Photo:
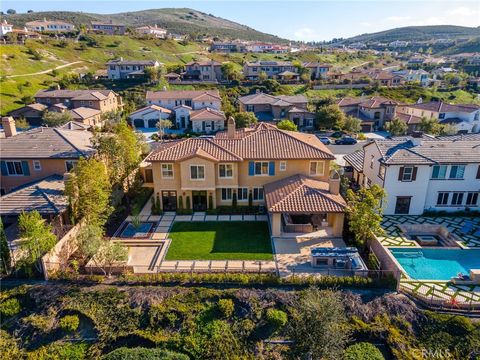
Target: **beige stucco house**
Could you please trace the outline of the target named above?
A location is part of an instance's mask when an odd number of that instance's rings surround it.
[[[234,118],[229,118],[227,131],[220,132],[212,137],[191,138],[162,142],[148,156],[142,169],[146,186],[153,187],[155,193],[160,198],[163,211],[175,211],[181,205],[186,208],[188,202],[193,211],[205,211],[209,207],[232,206],[233,197],[237,197],[238,205],[256,205],[265,207],[270,219],[272,235],[278,236],[286,232],[311,232],[323,226],[331,226],[334,236],[342,236],[345,202],[339,193],[339,178],[329,179],[330,161],[334,160],[334,156],[314,135],[280,130],[273,125],[261,123],[252,128],[236,130]]]

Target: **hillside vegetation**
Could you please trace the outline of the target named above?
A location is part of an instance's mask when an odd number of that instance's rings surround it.
[[[75,12],[59,11],[55,11],[9,15],[7,20],[17,26],[23,26],[25,22],[43,19],[43,18],[61,20],[73,23],[78,27],[82,24],[90,25],[90,21],[111,21],[125,24],[131,27],[156,24],[161,27],[166,28],[170,33],[197,35],[204,35],[217,36],[223,38],[263,41],[268,41],[278,43],[287,41],[276,36],[263,33],[244,25],[195,10],[186,8],[177,9],[169,8],[163,9],[154,9],[131,12],[111,14],[102,14]]]
[[[480,27],[475,28],[449,25],[438,25],[436,26],[412,26],[392,29],[384,31],[373,33],[364,34],[352,37],[345,40],[346,43],[361,42],[389,42],[398,40],[415,41],[423,41],[448,38],[449,39],[468,38],[480,36]]]

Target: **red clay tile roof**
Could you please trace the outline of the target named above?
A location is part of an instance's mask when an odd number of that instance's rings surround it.
[[[323,145],[315,135],[280,130],[275,126],[264,123],[260,123],[254,128],[236,130],[234,138],[228,138],[227,132],[218,132],[214,138],[194,138],[163,142],[147,157],[146,161],[178,161],[200,149],[219,161],[241,161],[249,159],[256,160],[310,159],[315,160],[333,160],[334,157],[328,148]]]
[[[305,213],[344,212],[347,204],[340,194],[336,195],[329,192],[329,185],[327,182],[314,179],[298,174],[290,177],[267,184],[264,186],[267,210],[273,213]]]
[[[201,109],[192,111],[190,115],[190,118],[192,121],[197,120],[212,120],[216,119],[221,120],[226,120],[226,118],[223,112],[208,107]]]

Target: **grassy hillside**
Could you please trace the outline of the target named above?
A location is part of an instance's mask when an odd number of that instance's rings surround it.
[[[62,78],[64,74],[72,72],[81,73],[94,72],[99,69],[104,69],[107,61],[111,59],[122,57],[126,59],[154,59],[166,64],[181,63],[188,62],[195,58],[200,59],[206,58],[207,51],[196,43],[183,45],[171,40],[141,40],[118,36],[93,36],[99,46],[81,49],[79,44],[69,40],[67,47],[61,47],[58,40],[27,41],[26,45],[2,45],[2,55],[0,59],[0,75],[2,79],[0,109],[2,114],[21,106],[20,97],[32,95],[40,89],[46,88],[51,83]],[[54,73],[31,75],[30,74],[47,70],[77,61],[82,62],[58,70]],[[31,50],[38,52],[42,58],[37,61],[31,54]],[[10,78],[5,78],[12,75],[23,75]]]
[[[472,52],[476,52],[480,51],[480,36],[478,36],[466,42],[464,42],[449,48],[445,51],[439,54],[443,55],[456,54],[467,52],[465,53]]]
[[[480,36],[480,27],[475,28],[449,25],[440,25],[436,26],[412,26],[392,29],[380,32],[360,35],[345,40],[346,43],[361,42],[389,42],[397,40],[416,41],[422,41],[445,38],[453,39]]]
[[[7,20],[17,26],[23,26],[24,22],[46,18],[64,20],[73,23],[78,26],[82,24],[90,24],[91,21],[111,21],[122,23],[132,27],[157,24],[157,25],[167,29],[169,32],[181,34],[201,34],[236,39],[278,42],[285,42],[288,41],[273,35],[263,33],[246,26],[209,14],[186,8],[175,9],[169,8],[163,9],[154,9],[131,12],[112,14],[98,14],[90,13],[58,11],[33,13],[9,15]]]

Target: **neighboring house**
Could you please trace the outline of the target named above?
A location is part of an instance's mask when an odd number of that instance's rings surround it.
[[[286,53],[290,52],[290,47],[285,45],[280,45],[268,43],[253,43],[245,45],[245,48],[247,52],[259,53],[276,53],[274,54]]]
[[[93,89],[91,90],[39,90],[34,96],[36,103],[44,104],[49,107],[55,104],[62,104],[70,109],[82,107],[86,107],[99,110],[103,113],[111,111],[119,111],[123,105],[121,96],[111,90],[97,90]]]
[[[13,117],[14,119],[18,119],[23,118],[31,125],[41,125],[42,121],[42,117],[45,110],[49,107],[40,103],[33,103],[14,110],[9,112],[8,115]]]
[[[100,110],[86,107],[73,108],[75,109],[68,110],[72,116],[72,120],[79,123],[86,125],[94,126],[101,125],[103,120],[102,119],[102,113]]]
[[[452,124],[457,128],[458,132],[465,133],[480,133],[480,106],[473,104],[450,104],[440,101],[432,101],[425,103],[421,102],[416,104],[410,105],[406,108],[406,113],[422,118],[423,117],[428,119],[432,118],[437,119],[443,124],[447,123]]]
[[[143,78],[145,75],[144,69],[148,67],[157,68],[161,65],[158,61],[154,60],[124,60],[121,58],[117,60],[112,60],[107,63],[108,78],[113,80],[126,79],[130,79]]]
[[[370,71],[366,72],[367,75],[373,82],[378,84],[379,86],[394,87],[402,85],[405,81],[403,77],[403,76],[390,73],[390,72],[382,70],[373,70],[375,71]]]
[[[145,35],[149,35],[158,38],[165,39],[167,36],[167,30],[159,27],[158,28],[156,23],[154,26],[145,26],[139,27],[135,29],[137,33]]]
[[[56,174],[63,174],[71,170],[80,158],[90,156],[94,151],[91,143],[92,133],[88,131],[68,130],[57,128],[40,127],[16,134],[15,121],[10,117],[3,117],[2,122],[6,138],[0,139],[1,193],[7,193],[20,186]]]
[[[155,105],[150,105],[132,112],[129,116],[132,125],[136,128],[155,128],[157,123],[160,119],[165,120],[170,118],[172,114],[172,111],[163,107]]]
[[[308,100],[304,95],[296,95],[292,96],[282,95],[275,96],[263,93],[257,93],[245,96],[238,98],[239,108],[241,112],[245,111],[254,113],[258,120],[263,121],[276,121],[284,119],[288,119],[294,122],[299,128],[312,128],[315,116],[313,113],[309,112],[307,108]]]
[[[246,51],[245,46],[244,44],[237,42],[215,42],[211,44],[210,51],[214,52],[231,53],[244,52]]]
[[[196,132],[209,133],[224,129],[225,116],[221,111],[221,98],[218,90],[180,90],[178,91],[160,91],[156,92],[148,91],[146,95],[147,104],[152,105],[156,105],[170,110],[174,112],[174,122],[177,129],[185,130],[189,129]]]
[[[193,211],[205,211],[208,207],[231,206],[235,196],[239,205],[248,205],[250,198],[253,205],[264,206],[268,212],[272,236],[279,236],[287,232],[298,232],[295,224],[303,227],[306,222],[313,224],[314,230],[329,228],[333,236],[342,236],[344,213],[346,203],[339,193],[340,180],[338,176],[329,177],[329,166],[334,157],[330,151],[313,135],[280,130],[272,125],[261,123],[253,128],[236,130],[234,118],[229,118],[227,131],[218,133],[213,137],[199,137],[162,142],[146,159],[148,166],[142,169],[146,186],[152,187],[160,199],[162,210],[167,211],[175,211],[180,205],[184,207],[188,205]]]
[[[337,103],[340,109],[347,115],[355,117],[362,121],[361,126],[363,132],[374,131],[385,127],[386,122],[393,120],[397,118],[401,120],[407,124],[410,132],[416,131],[416,126],[420,123],[421,118],[417,116],[407,114],[405,109],[407,105],[398,102],[381,96],[375,96],[370,98],[361,97],[357,98],[346,97],[339,100]]]
[[[92,28],[93,31],[96,32],[111,35],[124,35],[126,30],[126,26],[123,24],[114,23],[113,21],[108,21],[110,22],[91,22]]]
[[[6,21],[8,20],[3,20],[0,25],[0,37],[4,37],[5,36],[9,33],[13,31],[13,25],[10,24]]]
[[[243,71],[245,78],[252,81],[258,80],[261,73],[265,73],[268,78],[274,79],[293,78],[299,80],[299,75],[297,69],[291,62],[285,61],[261,61],[257,62],[245,62]]]
[[[356,170],[356,174],[361,186],[368,187],[377,184],[385,189],[387,195],[384,212],[386,215],[401,214],[419,215],[428,210],[442,211],[479,210],[480,178],[480,138],[472,140],[466,140],[456,137],[431,138],[423,137],[401,137],[388,140],[376,140],[365,145],[360,154],[356,153],[345,156],[345,161]]]
[[[327,79],[329,75],[329,72],[332,67],[330,64],[327,64],[315,62],[307,62],[309,63],[304,63],[303,66],[309,70],[310,74],[310,79],[312,80],[316,80]]]
[[[213,81],[221,81],[223,77],[221,68],[222,64],[218,62],[212,60],[210,61],[194,61],[190,62],[185,65],[186,71],[182,75],[183,79],[188,80]]]
[[[395,40],[397,41],[390,42],[388,46],[391,48],[399,48],[406,47],[410,44],[409,43],[408,41]]]
[[[405,81],[410,82],[418,82],[423,86],[428,86],[433,79],[431,79],[430,74],[426,71],[422,69],[418,70],[404,70],[392,71],[393,76],[394,75],[398,75],[403,77]]]
[[[26,28],[31,31],[46,32],[70,32],[75,30],[75,26],[72,24],[63,21],[59,21],[55,20],[51,21],[45,19],[28,22],[25,25]]]

